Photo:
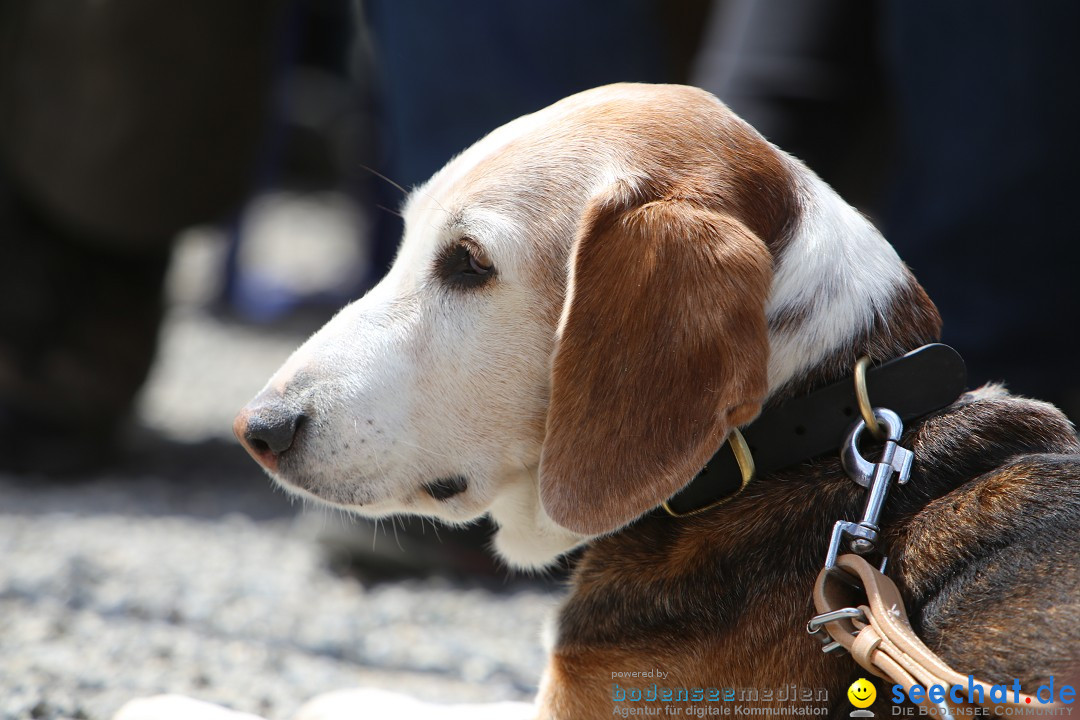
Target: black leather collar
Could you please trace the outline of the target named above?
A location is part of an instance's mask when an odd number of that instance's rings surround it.
[[[754,461],[755,475],[760,476],[837,450],[854,422],[860,418],[853,379],[848,378],[768,409],[742,431]],[[931,344],[867,370],[866,383],[871,404],[895,411],[905,423],[950,405],[966,390],[966,368],[960,355],[948,345]],[[667,506],[674,515],[690,514],[737,494],[744,485],[740,467],[726,442],[691,482],[668,501]]]

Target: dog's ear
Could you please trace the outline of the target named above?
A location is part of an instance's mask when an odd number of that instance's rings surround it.
[[[768,345],[765,306],[772,278],[771,257],[763,242],[735,218],[679,198],[642,201],[626,184],[616,184],[590,202],[574,243],[568,287],[553,358],[551,395],[540,467],[540,492],[544,509],[556,523],[579,533],[598,534],[618,529],[682,489],[720,446],[731,429],[755,418],[767,390]]]

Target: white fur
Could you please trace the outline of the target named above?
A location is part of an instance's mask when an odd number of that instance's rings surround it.
[[[790,309],[808,309],[813,321],[800,324],[792,330],[773,332],[770,336],[769,391],[776,391],[807,367],[811,367],[870,327],[876,312],[885,313],[896,292],[905,282],[904,266],[893,248],[866,218],[842,199],[835,191],[798,161],[790,160],[793,173],[799,180],[803,217],[781,257],[777,257],[767,315],[771,319]]]

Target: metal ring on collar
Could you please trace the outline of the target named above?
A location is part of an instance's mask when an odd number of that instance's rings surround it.
[[[867,356],[862,356],[856,363],[854,371],[854,380],[856,396],[859,410],[865,424],[873,436],[879,440],[885,440],[885,431],[876,417],[869,399],[866,381],[866,371],[871,359]]]
[[[730,447],[739,467],[741,475],[741,484],[736,492],[717,501],[685,513],[681,513],[674,510],[667,501],[661,503],[661,507],[672,517],[686,517],[698,514],[719,506],[731,500],[743,491],[754,476],[755,468],[753,457],[745,438],[738,428],[732,428],[727,439],[727,443]]]

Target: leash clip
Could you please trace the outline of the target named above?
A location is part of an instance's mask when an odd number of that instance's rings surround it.
[[[877,548],[880,538],[879,517],[895,473],[898,484],[905,484],[909,479],[914,455],[911,451],[897,444],[903,432],[903,424],[896,412],[883,408],[873,408],[873,415],[884,431],[884,445],[880,459],[876,464],[866,460],[859,450],[858,443],[863,432],[869,427],[864,419],[856,422],[849,432],[841,451],[842,466],[854,482],[870,490],[861,519],[857,522],[840,520],[835,523],[825,564],[826,569],[831,569],[835,566],[840,547],[845,538],[850,538],[849,549],[859,555],[867,555]]]
[[[838,642],[834,641],[824,626],[828,623],[843,619],[858,619],[866,624],[867,620],[863,609],[855,607],[847,607],[817,615],[809,620],[806,627],[807,633],[818,640],[823,644],[822,651],[827,654],[836,652],[842,655],[846,649]]]

